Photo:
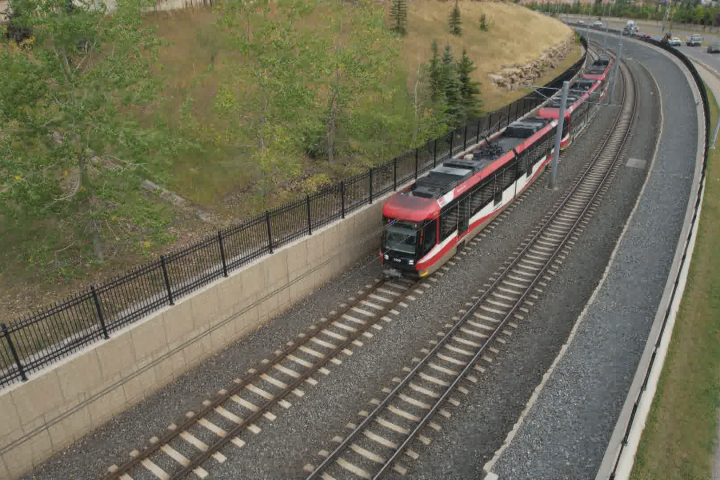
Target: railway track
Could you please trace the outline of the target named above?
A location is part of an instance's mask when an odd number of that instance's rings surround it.
[[[221,464],[227,458],[219,451],[230,444],[242,449],[246,442],[242,437],[248,431],[259,434],[262,421],[272,421],[277,417],[271,410],[288,409],[292,405],[286,398],[290,396],[302,397],[305,382],[313,385],[318,382],[312,377],[318,373],[326,375],[330,373],[326,367],[329,363],[340,364],[339,354],[352,355],[352,346],[362,346],[362,340],[373,336],[373,331],[383,330],[382,323],[391,321],[390,316],[398,314],[396,308],[407,305],[402,301],[414,299],[412,292],[422,293],[421,282],[402,279],[376,279],[329,316],[312,325],[308,333],[301,333],[295,341],[288,342],[283,349],[276,350],[273,358],[263,360],[257,369],[251,369],[246,377],[235,379],[231,386],[218,392],[215,398],[206,400],[198,412],[187,412],[184,418],[169,425],[166,433],[151,438],[142,449],[131,452],[129,460],[120,465],[112,465],[102,480],[132,480],[134,474],[143,477],[148,472],[160,480],[182,479],[192,472],[199,478],[206,478],[210,474],[201,466],[211,458]]]
[[[413,292],[421,293],[446,272],[451,267],[445,265],[442,270],[421,281],[403,279],[377,279],[359,292],[327,317],[312,325],[308,331],[274,352],[274,357],[264,360],[245,377],[236,379],[229,387],[219,390],[215,397],[204,401],[201,407],[169,425],[165,433],[152,437],[144,446],[131,452],[129,460],[119,465],[112,465],[102,480],[131,480],[141,478],[156,478],[163,480],[175,480],[186,477],[190,474],[202,479],[209,477],[210,462],[223,463],[228,459],[221,451],[230,445],[240,449],[245,446],[246,429],[255,434],[262,430],[263,422],[274,421],[276,414],[292,407],[287,398],[304,396],[304,383],[316,385],[316,374],[329,375],[329,363],[341,364],[340,354],[351,355],[353,346],[362,346],[362,340],[371,337],[398,312],[395,308],[407,306],[403,300],[414,300]],[[504,220],[519,202],[514,202],[487,228],[494,229],[498,222]],[[487,233],[482,232],[470,245],[475,246]],[[518,200],[530,194],[536,182]],[[461,254],[466,255],[470,249],[466,248]],[[456,265],[453,260],[447,265]]]
[[[594,208],[596,202],[606,189],[608,180],[613,177],[635,120],[636,102],[635,85],[630,71],[622,65],[623,103],[613,125],[591,161],[564,198],[558,203],[533,235],[522,244],[507,266],[462,310],[445,332],[439,332],[440,339],[431,341],[432,348],[423,350],[421,356],[414,358],[412,367],[405,367],[405,377],[393,379],[394,386],[383,390],[387,394],[384,399],[373,399],[371,411],[362,411],[357,424],[349,424],[350,433],[343,438],[338,436],[333,439],[338,444],[331,452],[321,451],[322,460],[317,466],[306,464],[307,479],[378,478],[392,470],[403,475],[408,471],[406,460],[419,458],[412,446],[431,443],[432,430],[441,430],[441,426],[433,420],[438,416],[450,417],[449,405],[458,406],[460,395],[468,393],[468,386],[479,381],[476,375],[485,371],[480,360],[491,361],[488,355],[510,338],[522,315],[556,272],[562,258]]]

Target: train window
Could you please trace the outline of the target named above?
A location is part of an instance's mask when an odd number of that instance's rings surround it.
[[[568,119],[566,119],[563,124],[562,136],[563,140],[564,138],[568,133],[569,129],[569,124]]]
[[[526,173],[527,169],[528,151],[526,150],[520,154],[517,164],[516,179],[522,177]]]
[[[482,183],[473,191],[471,199],[471,215],[475,215],[493,199],[493,182],[491,177]]]
[[[458,216],[458,204],[455,204],[452,208],[448,209],[441,217],[440,226],[440,241],[444,241],[450,234],[457,230]]]
[[[427,254],[436,244],[437,232],[437,220],[433,220],[426,224],[423,229],[421,233],[421,239],[422,243],[421,250],[421,258]]]
[[[517,165],[517,158],[513,162],[506,166],[503,176],[503,190],[507,189],[514,183],[516,179],[515,177],[515,173]]]

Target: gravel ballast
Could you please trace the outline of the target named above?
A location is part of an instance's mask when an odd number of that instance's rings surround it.
[[[241,451],[232,445],[223,451],[229,458],[222,466],[213,462],[207,466],[214,478],[302,478],[304,463],[317,463],[319,449],[332,449],[331,437],[345,433],[344,424],[357,421],[359,410],[368,410],[370,399],[382,397],[381,389],[390,385],[393,377],[402,373],[402,369],[452,316],[500,266],[537,221],[564,192],[581,168],[611,122],[613,112],[606,110],[599,112],[594,123],[564,156],[558,178],[560,189],[554,192],[546,189],[547,174],[540,178],[525,197],[504,219],[494,222],[494,228],[486,230],[487,234],[466,256],[456,258],[457,264],[435,282],[430,282],[431,288],[406,308],[362,347],[353,348],[353,356],[342,356],[343,365],[330,367],[330,376],[317,375],[318,386],[306,386],[304,399],[288,398],[293,405],[288,411],[278,407],[273,412],[278,416],[274,422],[263,420],[257,424],[264,430],[258,434],[246,433],[243,437],[248,443]],[[355,269],[329,284],[262,328],[219,353],[143,402],[53,457],[26,478],[55,480],[59,478],[77,479],[98,478],[110,464],[122,462],[134,448],[140,447],[153,435],[163,432],[167,425],[188,410],[196,409],[202,400],[228,384],[317,320],[380,274],[380,266],[369,257],[366,267]],[[525,403],[509,384],[506,395],[500,402],[516,409],[504,413],[505,424],[498,426],[499,442]],[[500,361],[497,370],[502,371],[504,364],[513,372],[512,359]],[[532,330],[525,334],[521,325],[517,335],[527,335],[532,344]],[[444,440],[440,439],[427,450],[442,446]],[[132,478],[151,478],[148,471]],[[562,302],[554,311],[562,311],[566,308]],[[474,467],[482,468],[482,463],[475,462]],[[526,351],[520,357],[531,357]],[[451,428],[442,430],[444,436]]]
[[[664,126],[656,158],[642,197],[622,239],[606,278],[586,312],[573,341],[555,368],[508,449],[502,454],[492,470],[501,479],[589,479],[595,477],[631,383],[665,285],[681,229],[695,167],[698,128],[693,97],[685,76],[671,59],[636,42],[626,42],[623,46],[624,55],[648,68],[657,81],[662,93]],[[617,37],[608,38],[608,46],[617,47]]]

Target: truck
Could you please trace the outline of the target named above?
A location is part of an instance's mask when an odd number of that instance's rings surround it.
[[[634,35],[637,31],[638,30],[637,23],[633,20],[628,20],[623,30],[623,34],[626,35]]]
[[[696,34],[692,34],[692,35],[687,37],[686,44],[689,46],[700,46],[702,41],[702,37],[700,35]]]

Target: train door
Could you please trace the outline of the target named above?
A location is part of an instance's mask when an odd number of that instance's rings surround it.
[[[462,235],[467,231],[469,227],[470,213],[470,195],[465,194],[465,198],[460,200],[459,206],[458,231],[458,236]]]
[[[494,176],[494,209],[499,208],[502,203],[503,192],[502,177],[501,172],[500,175],[497,171],[493,174]]]

